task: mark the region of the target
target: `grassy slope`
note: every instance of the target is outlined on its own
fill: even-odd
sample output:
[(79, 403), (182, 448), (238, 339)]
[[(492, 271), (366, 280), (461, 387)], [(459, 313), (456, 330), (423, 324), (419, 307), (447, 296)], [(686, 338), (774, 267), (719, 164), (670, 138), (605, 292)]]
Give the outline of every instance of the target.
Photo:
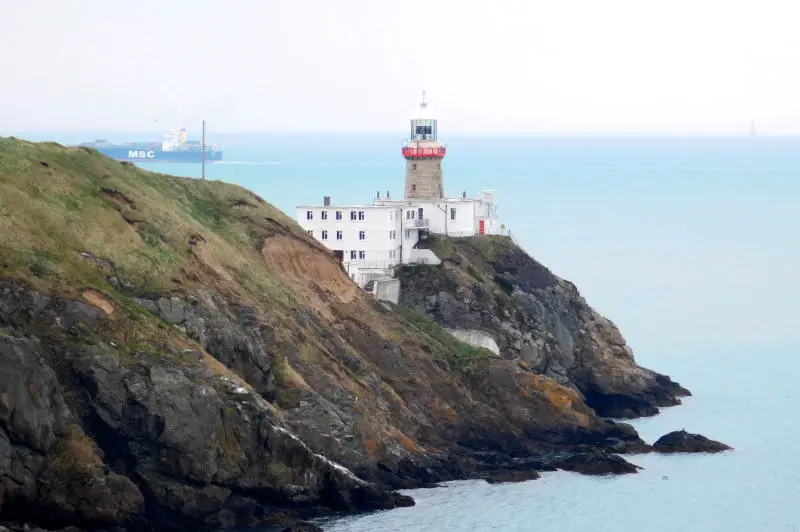
[[(69, 287), (100, 282), (91, 263), (77, 259), (75, 253), (86, 250), (113, 261), (121, 275), (142, 290), (162, 291), (176, 288), (173, 279), (190, 270), (187, 243), (191, 235), (202, 232), (218, 252), (220, 262), (235, 275), (237, 281), (271, 302), (288, 302), (286, 294), (280, 292), (269, 278), (258, 274), (261, 256), (254, 244), (270, 222), (304, 237), (285, 215), (240, 187), (219, 182), (175, 178), (148, 172), (113, 161), (89, 150), (64, 148), (53, 144), (36, 144), (0, 138), (0, 249), (4, 254), (6, 274), (31, 278), (42, 287)], [(237, 207), (237, 202), (249, 206), (246, 214)], [(133, 205), (124, 198), (135, 198)]]
[[(35, 144), (2, 137), (0, 149), (0, 276), (24, 279), (43, 291), (73, 297), (89, 286), (110, 295), (135, 317), (136, 307), (106, 280), (112, 274), (135, 286), (136, 292), (190, 292), (192, 288), (211, 283), (223, 283), (241, 299), (275, 309), (293, 307), (295, 297), (272, 279), (264, 268), (259, 244), (270, 232), (281, 231), (305, 240), (309, 238), (284, 214), (243, 188), (221, 182), (186, 179), (148, 172), (111, 160), (89, 149), (67, 149), (52, 143)], [(113, 271), (101, 263), (79, 256), (82, 251), (113, 262)], [(201, 251), (190, 244), (200, 234), (207, 244), (200, 243), (204, 265), (193, 259)], [(142, 336), (151, 332), (144, 319)]]

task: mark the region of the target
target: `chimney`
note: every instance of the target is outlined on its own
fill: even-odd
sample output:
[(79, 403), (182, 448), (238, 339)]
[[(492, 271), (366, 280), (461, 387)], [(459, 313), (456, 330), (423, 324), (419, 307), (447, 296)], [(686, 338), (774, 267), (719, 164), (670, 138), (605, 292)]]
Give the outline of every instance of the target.
[(390, 197), (389, 191), (387, 189), (386, 195), (386, 199), (389, 199)]
[(378, 198), (376, 199), (380, 199), (380, 191), (377, 191), (376, 197)]
[(331, 202), (331, 200), (330, 196), (324, 196), (323, 200), (323, 204), (325, 207), (329, 207)]
[(462, 194), (462, 198), (465, 199), (466, 199), (466, 191), (463, 191)]

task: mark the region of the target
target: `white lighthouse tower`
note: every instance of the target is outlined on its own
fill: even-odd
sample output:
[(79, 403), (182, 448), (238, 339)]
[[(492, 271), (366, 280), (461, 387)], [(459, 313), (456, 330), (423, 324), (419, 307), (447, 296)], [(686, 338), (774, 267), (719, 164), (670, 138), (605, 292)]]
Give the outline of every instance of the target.
[(425, 92), (423, 92), (419, 109), (415, 109), (410, 120), (410, 136), (402, 150), (403, 156), (406, 160), (406, 171), (404, 196), (405, 200), (416, 199), (440, 199), (444, 197), (441, 163), (446, 153), (446, 147), (438, 142), (438, 122), (425, 100)]

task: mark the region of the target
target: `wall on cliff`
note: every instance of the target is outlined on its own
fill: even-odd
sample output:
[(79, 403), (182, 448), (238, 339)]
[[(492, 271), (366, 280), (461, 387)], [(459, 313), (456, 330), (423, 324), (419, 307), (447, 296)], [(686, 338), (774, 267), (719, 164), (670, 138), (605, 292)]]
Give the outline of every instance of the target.
[[(380, 304), (350, 281), (333, 255), (267, 202), (239, 186), (156, 174), (111, 160), (91, 150), (0, 138), (0, 369), (0, 491), (0, 518), (48, 520), (54, 525), (171, 525), (178, 528), (282, 519), (287, 509), (295, 513), (389, 507), (408, 502), (385, 490), (519, 467), (517, 458), (592, 448), (631, 449), (642, 445), (633, 429), (600, 419), (571, 384), (530, 357), (500, 357), (457, 341), (433, 321), (407, 307)], [(443, 290), (424, 295), (447, 298)]]
[(398, 277), (401, 281), (401, 302), (434, 320), (442, 327), (483, 331), (498, 342), (501, 355), (507, 359), (517, 360), (538, 373), (576, 390), (600, 415), (612, 417), (633, 417), (656, 414), (658, 407), (677, 404), (680, 397), (689, 393), (665, 376), (638, 366), (630, 349), (616, 326), (589, 306), (573, 284), (556, 276), (505, 236), (480, 236), (456, 239), (435, 235), (422, 244), (444, 260), (439, 267), (407, 266), (399, 270)]

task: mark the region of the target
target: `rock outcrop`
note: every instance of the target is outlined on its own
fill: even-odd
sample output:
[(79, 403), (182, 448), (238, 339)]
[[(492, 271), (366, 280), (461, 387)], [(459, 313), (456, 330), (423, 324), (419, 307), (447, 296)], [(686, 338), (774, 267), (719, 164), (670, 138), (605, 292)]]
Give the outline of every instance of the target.
[(503, 357), (516, 360), (538, 373), (580, 392), (581, 396), (599, 415), (614, 418), (630, 418), (657, 414), (659, 406), (679, 405), (680, 397), (691, 394), (668, 377), (637, 366), (630, 349), (616, 326), (589, 306), (573, 284), (556, 276), (504, 236), (455, 239), (433, 236), (424, 245), (434, 251), (444, 261), (439, 267), (411, 266), (402, 268), (398, 276), (401, 281), (401, 303), (421, 312), (444, 328), (478, 330), (496, 339)]
[(557, 469), (590, 475), (628, 474), (637, 472), (641, 468), (626, 461), (620, 456), (597, 451), (575, 454), (570, 456), (554, 460), (548, 464)]
[(709, 439), (699, 434), (693, 434), (683, 430), (670, 432), (658, 439), (653, 445), (653, 450), (660, 453), (715, 453), (732, 450), (732, 447), (718, 441)]
[[(257, 524), (282, 529), (308, 517), (336, 511), (360, 511), (414, 504), (392, 490), (464, 478), (519, 478), (557, 467), (585, 472), (622, 471), (624, 459), (596, 457), (650, 449), (631, 426), (597, 416), (650, 413), (657, 405), (675, 403), (682, 390), (669, 379), (637, 367), (617, 330), (591, 310), (567, 282), (555, 280), (517, 249), (491, 260), (491, 286), (479, 272), (468, 295), (453, 258), (423, 274), (417, 285), (404, 278), (410, 306), (379, 303), (351, 282), (334, 256), (266, 201), (235, 185), (158, 175), (120, 164), (89, 150), (0, 139), (0, 521), (28, 522), (51, 529), (65, 527), (181, 530)], [(461, 342), (441, 327), (482, 331), (497, 339), (502, 356)]]

